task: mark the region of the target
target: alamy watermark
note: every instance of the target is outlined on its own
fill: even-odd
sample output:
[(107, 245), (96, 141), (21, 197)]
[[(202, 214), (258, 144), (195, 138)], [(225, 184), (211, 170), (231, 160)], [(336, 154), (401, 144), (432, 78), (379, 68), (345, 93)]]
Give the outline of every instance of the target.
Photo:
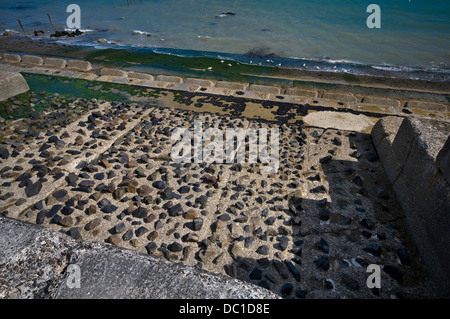
[(71, 29), (80, 29), (81, 27), (81, 9), (79, 5), (75, 4), (71, 4), (67, 7), (66, 11), (67, 13), (71, 13), (68, 17), (66, 21), (67, 27)]
[[(172, 160), (176, 163), (199, 163), (203, 162), (210, 163), (237, 163), (241, 164), (246, 163), (252, 164), (257, 163), (261, 164), (260, 171), (264, 174), (273, 174), (277, 172), (279, 167), (279, 128), (261, 128), (235, 129), (227, 128), (225, 132), (225, 137), (221, 129), (215, 128), (209, 128), (203, 130), (203, 122), (197, 119), (194, 123), (193, 133), (188, 129), (179, 127), (173, 130), (171, 137), (172, 141), (178, 141), (173, 147), (171, 153)], [(269, 139), (270, 141), (270, 152), (269, 149)]]
[(375, 264), (370, 264), (365, 271), (372, 274), (367, 277), (366, 284), (369, 289), (377, 288), (380, 289), (381, 287), (381, 269), (379, 265)]
[(371, 29), (376, 28), (381, 28), (381, 9), (379, 5), (375, 4), (371, 4), (367, 7), (366, 11), (367, 13), (371, 13), (368, 17), (366, 21), (366, 23), (367, 27)]
[(66, 284), (69, 289), (77, 288), (81, 288), (81, 269), (79, 265), (74, 264), (70, 264), (67, 268), (68, 278), (67, 276)]

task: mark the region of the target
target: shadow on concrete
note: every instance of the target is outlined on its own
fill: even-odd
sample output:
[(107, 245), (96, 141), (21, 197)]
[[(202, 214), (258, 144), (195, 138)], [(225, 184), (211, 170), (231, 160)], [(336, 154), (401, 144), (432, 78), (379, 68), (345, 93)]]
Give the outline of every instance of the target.
[[(388, 179), (385, 174), (369, 135), (361, 133), (350, 133), (348, 136), (351, 149), (350, 157), (353, 161), (333, 159), (333, 151), (328, 158), (323, 158), (311, 168), (303, 167), (303, 170), (314, 169), (314, 173), (301, 179), (315, 182), (308, 195), (323, 195), (322, 199), (313, 200), (296, 194), (295, 189), (283, 197), (284, 209), (280, 211), (273, 205), (270, 210), (277, 219), (284, 221), (278, 225), (276, 234), (260, 233), (257, 228), (247, 235), (263, 239), (264, 245), (273, 248), (274, 256), (264, 255), (266, 249), (254, 245), (247, 249), (260, 250), (261, 258), (257, 259), (235, 256), (234, 262), (225, 266), (224, 270), (229, 276), (253, 283), (273, 291), (285, 298), (371, 298), (412, 297), (406, 292), (408, 288), (422, 285), (425, 275), (416, 248), (407, 231), (404, 216)], [(380, 265), (383, 284), (381, 288), (367, 289), (366, 281), (369, 274), (365, 270), (370, 263)], [(241, 238), (230, 245), (229, 253), (233, 256), (234, 245), (247, 245), (247, 238)], [(336, 140), (330, 142), (339, 148), (340, 143)], [(332, 130), (322, 130), (324, 136)]]

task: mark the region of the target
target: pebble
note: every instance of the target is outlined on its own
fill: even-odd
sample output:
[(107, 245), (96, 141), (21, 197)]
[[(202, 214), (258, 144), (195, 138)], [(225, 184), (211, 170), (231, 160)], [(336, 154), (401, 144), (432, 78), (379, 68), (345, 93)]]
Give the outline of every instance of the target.
[(389, 275), (390, 277), (399, 282), (401, 282), (403, 276), (401, 271), (398, 266), (392, 265), (386, 265), (383, 267), (383, 271)]
[(291, 283), (285, 283), (282, 287), (280, 291), (282, 296), (286, 297), (291, 295), (292, 292), (294, 287), (293, 286)]
[(89, 231), (94, 229), (101, 224), (102, 220), (101, 218), (98, 218), (94, 219), (89, 222), (85, 225), (85, 230)]
[(0, 145), (0, 157), (5, 160), (7, 160), (9, 158), (10, 154), (7, 148), (3, 146)]
[(133, 231), (130, 229), (129, 229), (123, 234), (122, 239), (124, 241), (128, 241), (132, 239), (133, 235)]
[(58, 224), (65, 227), (69, 227), (72, 226), (73, 222), (73, 218), (70, 216), (66, 216), (64, 217), (60, 220), (59, 220)]
[(42, 184), (39, 180), (29, 185), (25, 188), (25, 192), (27, 196), (28, 197), (32, 197), (38, 195), (42, 188)]
[(183, 247), (182, 245), (177, 242), (174, 242), (168, 245), (168, 247), (169, 251), (174, 252), (178, 252), (182, 251)]
[(381, 246), (375, 243), (372, 243), (362, 249), (367, 252), (368, 252), (373, 255), (377, 257), (381, 256)]
[(342, 273), (341, 278), (341, 282), (346, 288), (354, 291), (359, 290), (360, 286), (358, 281), (352, 276), (351, 275), (346, 273)]
[(156, 181), (152, 183), (152, 186), (158, 189), (162, 189), (161, 190), (165, 188), (166, 186), (166, 184), (162, 181), (158, 180), (160, 181)]
[(298, 269), (296, 268), (292, 262), (286, 259), (285, 262), (289, 270), (292, 274), (296, 280), (296, 281), (300, 282), (300, 273)]
[(269, 247), (266, 245), (262, 245), (257, 248), (256, 252), (261, 255), (268, 255), (269, 253)]
[(262, 271), (258, 268), (256, 267), (250, 272), (249, 277), (252, 280), (261, 280), (262, 278)]
[(399, 258), (402, 265), (409, 265), (411, 262), (410, 256), (409, 255), (405, 248), (399, 248), (397, 251), (397, 255)]
[(324, 271), (328, 271), (330, 267), (330, 263), (329, 262), (328, 257), (324, 256), (319, 257), (315, 262), (315, 263), (317, 267), (318, 268)]
[(168, 209), (169, 216), (174, 217), (181, 215), (183, 215), (184, 212), (182, 207), (181, 204), (178, 203), (177, 205), (173, 206)]
[(146, 233), (147, 231), (148, 233), (148, 229), (143, 226), (139, 227), (135, 232), (135, 234), (138, 238), (139, 237)]
[(156, 251), (157, 247), (156, 243), (152, 242), (151, 242), (145, 247), (146, 249), (148, 254), (152, 254)]
[(193, 225), (194, 231), (200, 231), (202, 229), (204, 222), (203, 218), (199, 217), (200, 218), (195, 218), (193, 221)]
[(115, 235), (112, 235), (106, 239), (106, 242), (110, 244), (115, 246), (119, 246), (121, 241), (121, 239), (117, 234), (113, 234)]

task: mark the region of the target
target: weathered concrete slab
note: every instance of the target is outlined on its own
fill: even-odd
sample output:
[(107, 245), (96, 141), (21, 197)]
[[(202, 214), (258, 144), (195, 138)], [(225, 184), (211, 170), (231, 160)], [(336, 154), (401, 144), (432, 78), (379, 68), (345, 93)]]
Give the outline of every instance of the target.
[(221, 88), (233, 90), (239, 90), (244, 91), (248, 88), (249, 84), (247, 83), (230, 82), (226, 81), (219, 81), (215, 84), (217, 88)]
[(127, 72), (121, 70), (106, 68), (102, 68), (100, 71), (100, 76), (108, 76), (121, 77), (125, 78), (128, 76)]
[(374, 126), (371, 133), (372, 140), (377, 150), (379, 157), (383, 159), (382, 161), (384, 169), (387, 175), (391, 181), (397, 179), (401, 172), (400, 167), (397, 162), (392, 151), (392, 144), (394, 140), (400, 126), (404, 118), (398, 117), (385, 117), (378, 121)]
[(252, 91), (258, 92), (271, 94), (278, 95), (280, 94), (281, 90), (279, 87), (272, 86), (258, 85), (255, 84), (250, 86), (249, 90)]
[[(279, 298), (277, 295), (263, 288), (221, 275), (214, 274), (195, 268), (173, 263), (134, 251), (97, 243), (77, 242), (63, 234), (40, 226), (0, 216), (0, 297), (19, 298), (94, 299), (106, 298), (115, 299), (135, 298), (150, 299), (171, 299), (198, 298), (207, 299)], [(80, 284), (79, 288), (67, 285), (69, 278), (68, 265), (79, 266)]]
[(170, 76), (162, 75), (158, 75), (156, 79), (157, 81), (166, 82), (171, 82), (180, 84), (183, 83), (183, 78), (176, 76)]
[(90, 62), (89, 61), (75, 60), (69, 60), (67, 63), (67, 68), (79, 71), (88, 71), (92, 70), (92, 67)]
[(8, 72), (4, 72), (0, 71), (0, 101), (2, 101), (9, 98), (25, 92), (29, 90), (29, 86), (23, 77), (20, 73)]
[(22, 58), (22, 63), (33, 65), (35, 65), (40, 66), (44, 64), (44, 60), (41, 57), (28, 55), (24, 55)]
[(436, 111), (447, 112), (448, 108), (447, 105), (439, 103), (435, 103), (427, 101), (419, 101), (415, 100), (413, 101), (408, 101), (406, 105), (407, 105), (408, 108), (414, 108), (428, 110)]
[(434, 281), (440, 295), (448, 297), (450, 293), (450, 271), (448, 267), (450, 260), (450, 199), (450, 186), (437, 162), (438, 154), (442, 151), (442, 155), (439, 156), (439, 163), (448, 163), (448, 152), (445, 147), (450, 131), (450, 123), (442, 121), (413, 118), (405, 118), (399, 126), (398, 120), (377, 124), (372, 132), (372, 137), (380, 158), (404, 212), (411, 232), (430, 274)]
[(444, 146), (438, 154), (436, 160), (437, 165), (447, 181), (450, 185), (450, 135)]
[(66, 68), (67, 64), (67, 63), (65, 59), (55, 58), (46, 58), (44, 64), (44, 65), (48, 67), (61, 68)]
[(133, 72), (129, 72), (128, 74), (128, 78), (133, 79), (137, 79), (153, 81), (154, 79), (153, 75), (145, 73)]
[(185, 83), (188, 84), (194, 85), (198, 85), (202, 87), (212, 87), (214, 86), (214, 82), (210, 80), (199, 79), (191, 78), (187, 78), (186, 80), (185, 78)]
[(362, 98), (362, 103), (367, 104), (383, 106), (400, 107), (401, 105), (400, 101), (398, 100), (387, 98), (378, 97), (374, 96), (366, 96)]
[(318, 94), (317, 90), (313, 90), (298, 88), (287, 88), (286, 90), (286, 94), (288, 95), (292, 95), (304, 97), (309, 97), (316, 98)]
[(4, 55), (3, 53), (3, 60), (4, 62), (13, 63), (20, 63), (21, 61), (21, 57), (19, 55), (13, 54), (9, 54), (5, 53)]
[(321, 93), (321, 98), (326, 99), (334, 100), (338, 101), (351, 102), (357, 102), (357, 99), (353, 94), (349, 93), (342, 93), (325, 91)]

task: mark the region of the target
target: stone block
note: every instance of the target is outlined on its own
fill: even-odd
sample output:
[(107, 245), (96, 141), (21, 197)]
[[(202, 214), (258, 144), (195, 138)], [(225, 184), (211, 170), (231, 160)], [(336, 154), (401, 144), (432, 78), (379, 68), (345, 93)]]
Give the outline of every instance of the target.
[(248, 88), (249, 84), (247, 83), (230, 82), (226, 81), (219, 81), (216, 83), (216, 87), (219, 88), (223, 88), (225, 89), (245, 91)]
[(180, 77), (174, 76), (158, 75), (156, 78), (157, 81), (166, 82), (178, 83), (179, 84), (183, 83), (183, 79)]
[(145, 80), (154, 81), (154, 79), (153, 75), (145, 73), (131, 72), (128, 73), (128, 78), (133, 79), (138, 79)]
[(67, 64), (67, 68), (78, 71), (88, 71), (92, 70), (92, 67), (90, 62), (89, 61), (75, 60), (69, 60)]
[(20, 63), (21, 61), (21, 57), (19, 55), (15, 54), (10, 54), (7, 53), (3, 54), (3, 61), (10, 63)]
[(44, 60), (41, 57), (28, 55), (24, 55), (22, 58), (22, 63), (31, 65), (35, 65), (40, 66), (44, 64)]
[(44, 62), (44, 65), (47, 67), (58, 68), (62, 68), (60, 69), (66, 68), (67, 64), (66, 60), (65, 59), (55, 58), (46, 58)]
[(128, 75), (126, 71), (108, 68), (102, 68), (100, 72), (100, 75), (103, 76), (112, 76), (124, 78), (127, 78)]
[(357, 99), (353, 94), (349, 93), (344, 93), (332, 92), (324, 91), (321, 97), (324, 99), (328, 99), (337, 101), (352, 102), (357, 102)]
[(214, 86), (214, 82), (210, 80), (198, 79), (191, 78), (187, 78), (185, 81), (186, 84), (197, 85), (201, 86), (202, 87), (212, 87)]
[(29, 87), (26, 81), (20, 73), (8, 72), (0, 72), (0, 102), (14, 96), (28, 91)]
[(279, 87), (253, 84), (253, 85), (250, 86), (249, 90), (252, 91), (258, 92), (271, 94), (278, 95), (280, 94), (281, 90)]
[(388, 98), (377, 97), (373, 96), (367, 96), (362, 99), (362, 103), (367, 104), (382, 106), (399, 107), (401, 106), (401, 104), (399, 100), (392, 99)]
[(425, 101), (419, 101), (415, 100), (413, 101), (408, 101), (406, 105), (409, 108), (414, 108), (433, 111), (447, 112), (448, 108), (448, 106), (444, 104)]
[(318, 95), (318, 94), (317, 90), (305, 89), (299, 88), (295, 88), (287, 88), (286, 90), (286, 94), (288, 95), (292, 95), (306, 97), (316, 98)]

